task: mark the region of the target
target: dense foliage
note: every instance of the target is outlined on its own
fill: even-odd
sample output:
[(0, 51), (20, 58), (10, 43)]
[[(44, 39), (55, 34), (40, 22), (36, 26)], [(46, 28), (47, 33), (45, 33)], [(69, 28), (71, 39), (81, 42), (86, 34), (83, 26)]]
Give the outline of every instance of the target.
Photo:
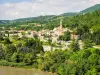
[(68, 30), (66, 33), (65, 31), (63, 35), (59, 36), (58, 40), (69, 41), (70, 39), (70, 32)]
[(90, 75), (99, 75), (100, 73), (100, 49), (88, 48), (90, 47), (90, 43), (89, 45), (84, 47), (84, 49), (80, 50), (78, 45), (77, 41), (73, 41), (70, 46), (70, 50), (59, 50), (44, 52), (42, 45), (42, 44), (38, 38), (18, 38), (14, 39), (13, 37), (5, 37), (2, 35), (3, 36), (1, 40), (0, 38), (0, 65), (7, 66), (13, 66), (22, 67), (29, 66), (40, 69), (44, 71), (52, 72), (56, 72), (59, 75)]
[(36, 63), (37, 56), (39, 53), (43, 53), (44, 51), (42, 45), (42, 44), (39, 39), (35, 38), (37, 39), (29, 38), (23, 38), (25, 39), (21, 38), (23, 39), (20, 38), (14, 39), (10, 37), (11, 38), (5, 37), (2, 38), (4, 39), (0, 39), (0, 60), (6, 60), (8, 62), (20, 63), (24, 63), (26, 65), (33, 65), (31, 64)]
[(38, 64), (39, 68), (40, 68), (45, 71), (55, 72), (59, 74), (57, 75), (99, 75), (100, 73), (100, 51), (99, 49), (95, 49), (91, 48), (93, 49), (86, 49), (80, 50), (76, 52), (70, 51), (66, 51), (66, 50), (64, 51), (58, 50), (50, 52), (47, 52), (43, 55), (45, 56), (40, 56), (38, 60)]

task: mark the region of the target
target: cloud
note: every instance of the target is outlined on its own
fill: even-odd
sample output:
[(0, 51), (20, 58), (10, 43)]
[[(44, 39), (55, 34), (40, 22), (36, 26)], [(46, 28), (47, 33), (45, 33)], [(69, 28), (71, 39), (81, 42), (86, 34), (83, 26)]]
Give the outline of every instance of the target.
[(100, 0), (94, 0), (96, 1), (92, 0), (34, 0), (31, 2), (24, 2), (14, 3), (10, 3), (0, 4), (0, 19), (13, 19), (22, 18), (29, 17), (33, 17), (41, 15), (53, 15), (57, 14), (56, 15), (67, 12), (74, 12), (82, 10), (97, 3), (99, 4), (100, 2)]

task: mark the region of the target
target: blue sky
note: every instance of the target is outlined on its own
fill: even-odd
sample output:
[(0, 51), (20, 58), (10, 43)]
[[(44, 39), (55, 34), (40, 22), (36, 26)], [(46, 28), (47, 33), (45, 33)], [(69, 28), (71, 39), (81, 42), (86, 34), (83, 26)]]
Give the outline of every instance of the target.
[(82, 10), (87, 8), (96, 4), (100, 4), (100, 0), (0, 0), (0, 20), (11, 20), (21, 18), (30, 17), (34, 17), (42, 15), (58, 15), (63, 13), (72, 12), (78, 12)]

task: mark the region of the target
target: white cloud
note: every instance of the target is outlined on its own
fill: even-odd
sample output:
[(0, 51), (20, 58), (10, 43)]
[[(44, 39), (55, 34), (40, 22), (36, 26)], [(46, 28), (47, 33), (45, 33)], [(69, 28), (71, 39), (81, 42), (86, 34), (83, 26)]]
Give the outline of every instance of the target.
[(69, 12), (74, 12), (82, 10), (97, 3), (99, 4), (100, 2), (100, 0), (33, 0), (33, 2), (26, 2), (14, 3), (10, 3), (0, 4), (0, 19), (14, 19), (28, 17), (32, 17), (42, 15), (48, 15), (57, 14), (57, 15), (62, 13)]

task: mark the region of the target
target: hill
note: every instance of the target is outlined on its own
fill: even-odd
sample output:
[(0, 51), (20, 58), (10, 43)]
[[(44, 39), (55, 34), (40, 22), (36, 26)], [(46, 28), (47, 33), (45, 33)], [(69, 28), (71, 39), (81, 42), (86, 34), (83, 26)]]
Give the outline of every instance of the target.
[(84, 10), (80, 11), (82, 13), (88, 13), (92, 12), (96, 10), (99, 10), (100, 8), (100, 4), (97, 4)]
[(19, 22), (32, 21), (37, 21), (44, 20), (48, 20), (55, 16), (56, 15), (47, 15), (45, 16), (32, 17), (26, 18), (16, 19), (12, 21), (14, 22)]
[(66, 13), (60, 15), (62, 16), (74, 16), (78, 14), (77, 12), (70, 12)]
[(43, 16), (33, 17), (23, 18), (12, 20), (0, 20), (0, 24), (3, 25), (7, 24), (12, 25), (22, 24), (29, 23), (38, 23), (43, 24), (49, 21), (51, 21), (55, 20), (60, 17), (66, 17), (75, 16), (79, 14), (88, 13), (90, 13), (96, 10), (99, 10), (100, 8), (100, 4), (97, 4), (93, 6), (79, 12), (72, 12), (64, 13), (60, 15), (49, 15)]
[(6, 24), (10, 22), (10, 20), (0, 20), (0, 24)]

